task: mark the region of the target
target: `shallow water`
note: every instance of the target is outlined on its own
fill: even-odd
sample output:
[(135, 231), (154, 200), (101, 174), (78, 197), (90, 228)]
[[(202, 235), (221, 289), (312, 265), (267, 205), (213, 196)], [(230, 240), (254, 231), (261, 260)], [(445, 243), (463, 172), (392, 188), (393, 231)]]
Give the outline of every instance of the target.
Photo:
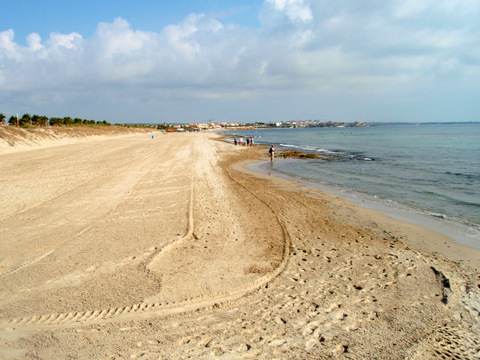
[(306, 160), (292, 159), (276, 159), (270, 170), (329, 185), (341, 190), (366, 194), (381, 202), (408, 206), (414, 210), (446, 221), (457, 222), (463, 227), (470, 227), (469, 238), (480, 247), (480, 239), (478, 235), (480, 228), (480, 123), (470, 124), (385, 125), (367, 127), (343, 128), (268, 129), (228, 132), (228, 134), (240, 134), (244, 136), (253, 136), (257, 144), (274, 144), (277, 148), (299, 150), (320, 154), (334, 154), (339, 155), (328, 161), (313, 159)]

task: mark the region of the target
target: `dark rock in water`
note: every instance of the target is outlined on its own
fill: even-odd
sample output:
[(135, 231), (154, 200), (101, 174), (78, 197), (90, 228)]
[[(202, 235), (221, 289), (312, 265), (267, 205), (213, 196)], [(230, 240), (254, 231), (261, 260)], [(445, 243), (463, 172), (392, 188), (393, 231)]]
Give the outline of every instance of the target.
[(281, 151), (275, 154), (276, 157), (285, 158), (289, 158), (310, 159), (331, 160), (335, 158), (341, 158), (342, 156), (334, 154), (320, 154), (304, 152), (296, 151)]

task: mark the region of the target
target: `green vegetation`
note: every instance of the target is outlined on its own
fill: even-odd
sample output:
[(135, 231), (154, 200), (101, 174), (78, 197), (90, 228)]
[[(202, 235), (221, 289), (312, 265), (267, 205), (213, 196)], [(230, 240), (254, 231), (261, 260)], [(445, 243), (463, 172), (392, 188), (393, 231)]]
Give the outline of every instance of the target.
[(175, 129), (173, 125), (168, 124), (165, 124), (161, 125), (157, 125), (157, 129), (162, 130), (173, 130)]
[[(36, 114), (32, 116), (26, 113), (20, 117), (13, 115), (9, 117), (8, 123), (10, 126), (25, 127), (23, 128), (34, 127), (59, 126), (77, 126), (94, 125), (109, 126), (110, 124), (106, 120), (100, 121), (91, 120), (76, 118), (72, 119), (71, 117), (67, 116), (62, 118), (56, 117), (49, 118), (45, 116), (38, 115)], [(3, 113), (0, 113), (0, 125), (4, 125), (6, 117)]]

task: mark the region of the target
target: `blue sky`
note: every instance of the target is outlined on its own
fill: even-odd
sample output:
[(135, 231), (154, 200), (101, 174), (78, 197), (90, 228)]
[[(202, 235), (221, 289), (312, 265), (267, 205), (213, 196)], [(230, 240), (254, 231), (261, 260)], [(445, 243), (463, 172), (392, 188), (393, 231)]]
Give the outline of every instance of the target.
[(2, 3), (0, 14), (0, 111), (8, 116), (18, 113), (76, 117), (122, 123), (131, 122), (241, 122), (321, 119), (335, 121), (480, 121), (480, 2), (473, 0), (458, 1), (446, 0), (345, 1), (305, 0), (228, 1), (210, 0), (186, 1), (123, 0), (117, 1), (56, 1), (8, 0)]
[(191, 13), (204, 13), (228, 22), (233, 22), (246, 26), (258, 26), (257, 15), (263, 1), (199, 0), (195, 1), (181, 0), (169, 1), (147, 0), (84, 0), (80, 1), (62, 0), (35, 1), (29, 0), (6, 1), (2, 6), (0, 17), (2, 29), (14, 29), (17, 42), (26, 45), (25, 37), (32, 33), (37, 33), (43, 38), (47, 38), (51, 32), (67, 33), (78, 32), (85, 37), (93, 36), (97, 27), (100, 22), (112, 22), (115, 18), (120, 17), (128, 20), (132, 27), (140, 30), (160, 32), (164, 26), (180, 22)]

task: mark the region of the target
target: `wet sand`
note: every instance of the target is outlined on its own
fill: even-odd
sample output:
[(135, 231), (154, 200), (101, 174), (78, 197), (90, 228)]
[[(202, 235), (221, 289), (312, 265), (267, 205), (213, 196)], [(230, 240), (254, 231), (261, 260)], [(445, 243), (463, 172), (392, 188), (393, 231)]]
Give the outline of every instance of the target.
[(277, 171), (270, 161), (256, 161), (248, 163), (247, 169), (259, 173), (277, 177), (295, 182), (305, 186), (315, 188), (346, 200), (357, 205), (364, 210), (373, 210), (371, 211), (363, 211), (357, 214), (356, 219), (361, 213), (369, 218), (376, 217), (387, 221), (381, 225), (393, 231), (398, 221), (390, 224), (390, 218), (398, 220), (402, 223), (401, 231), (405, 233), (407, 229), (411, 229), (412, 236), (404, 237), (404, 241), (416, 248), (432, 252), (438, 252), (453, 260), (462, 262), (480, 271), (480, 247), (478, 230), (455, 221), (432, 216), (415, 209), (404, 206), (400, 204), (387, 202), (366, 194), (360, 193), (297, 177)]
[(263, 148), (241, 148), (219, 141), (215, 133), (151, 135), (144, 134), (84, 141), (53, 147), (46, 145), (27, 151), (0, 153), (0, 321), (0, 358), (11, 359), (211, 359), (310, 359), (337, 358), (432, 359), (458, 357), (472, 359), (480, 355), (480, 276), (479, 271), (442, 253), (428, 251), (414, 244), (446, 241), (442, 235), (421, 227), (406, 224), (308, 186), (246, 170), (245, 162), (267, 157)]

